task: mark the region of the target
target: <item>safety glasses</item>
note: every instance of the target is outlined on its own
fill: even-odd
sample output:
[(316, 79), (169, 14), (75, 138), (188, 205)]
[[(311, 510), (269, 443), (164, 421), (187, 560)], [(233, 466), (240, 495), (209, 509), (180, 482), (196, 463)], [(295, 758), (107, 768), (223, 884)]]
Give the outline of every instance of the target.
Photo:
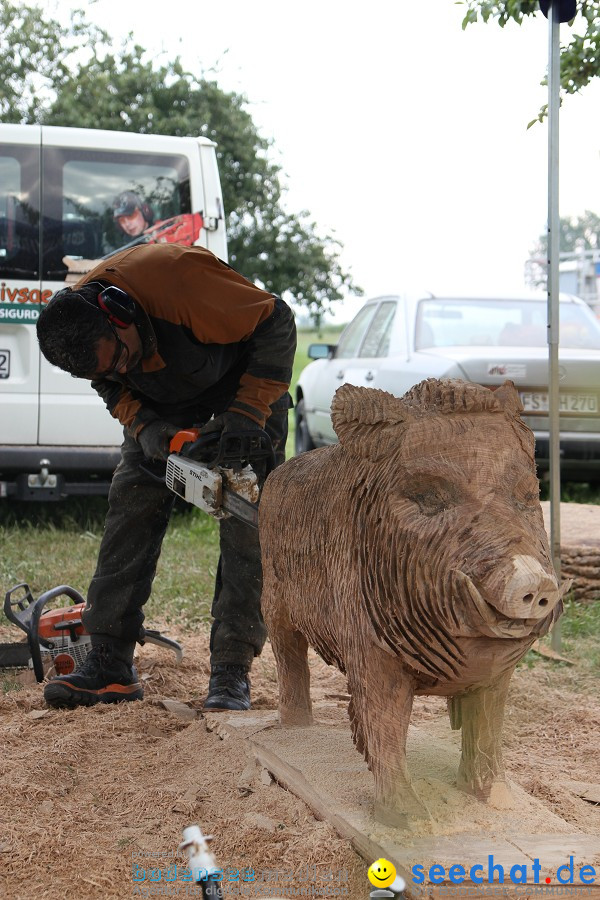
[(117, 331), (109, 320), (108, 324), (115, 338), (116, 343), (115, 352), (109, 368), (102, 372), (94, 374), (92, 380), (102, 379), (110, 376), (128, 364), (130, 354), (128, 346), (119, 338)]

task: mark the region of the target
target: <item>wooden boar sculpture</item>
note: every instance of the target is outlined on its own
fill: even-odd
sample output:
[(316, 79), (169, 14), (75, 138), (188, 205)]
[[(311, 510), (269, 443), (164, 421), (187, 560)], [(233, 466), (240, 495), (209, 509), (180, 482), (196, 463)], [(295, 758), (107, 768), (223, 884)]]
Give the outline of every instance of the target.
[(501, 751), (501, 730), (508, 683), (517, 662), (539, 636), (545, 634), (562, 611), (562, 596), (553, 569), (543, 522), (535, 467), (533, 434), (520, 419), (521, 402), (511, 381), (494, 391), (462, 381), (427, 379), (399, 399), (383, 391), (344, 385), (333, 398), (332, 417), (339, 444), (298, 456), (275, 470), (267, 479), (259, 509), (264, 576), (262, 605), (278, 668), (280, 722), (286, 725), (308, 725), (312, 722), (307, 651), (310, 643), (325, 661), (346, 673), (350, 695), (349, 714), (354, 742), (375, 777), (375, 817), (389, 824), (406, 825), (408, 817), (430, 815), (410, 784), (405, 757), (407, 731), (414, 694), (446, 695), (453, 729), (463, 728), (458, 786), (495, 805), (509, 805)]

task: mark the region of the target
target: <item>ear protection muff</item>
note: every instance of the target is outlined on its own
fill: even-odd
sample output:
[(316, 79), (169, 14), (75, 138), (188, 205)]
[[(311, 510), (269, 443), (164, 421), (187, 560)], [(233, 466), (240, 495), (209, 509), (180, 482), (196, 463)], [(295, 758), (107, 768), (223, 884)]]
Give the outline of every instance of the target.
[(126, 292), (119, 288), (111, 285), (104, 287), (98, 283), (98, 285), (101, 289), (97, 298), (97, 304), (99, 309), (107, 316), (110, 323), (115, 326), (122, 329), (126, 328), (134, 322), (136, 310), (135, 301)]
[(122, 328), (126, 328), (133, 323), (135, 316), (135, 304), (133, 300), (126, 292), (115, 286), (109, 286), (100, 292), (98, 296), (98, 306), (108, 317), (110, 322), (117, 327)]

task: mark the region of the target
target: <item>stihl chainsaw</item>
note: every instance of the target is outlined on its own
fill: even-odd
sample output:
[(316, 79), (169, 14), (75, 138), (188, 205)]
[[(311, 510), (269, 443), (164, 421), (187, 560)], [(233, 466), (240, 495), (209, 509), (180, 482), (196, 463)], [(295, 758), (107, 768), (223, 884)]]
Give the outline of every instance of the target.
[[(20, 583), (5, 594), (4, 611), (7, 619), (25, 632), (27, 640), (22, 642), (0, 643), (0, 668), (32, 668), (38, 682), (43, 681), (52, 664), (57, 675), (69, 674), (84, 661), (91, 647), (91, 639), (82, 622), (81, 617), (85, 602), (82, 596), (70, 586), (62, 585), (45, 592), (35, 599), (27, 583)], [(146, 629), (142, 643), (151, 643), (173, 650), (179, 664), (183, 657), (183, 649), (179, 643), (162, 635), (159, 631)], [(67, 597), (72, 605), (58, 608), (44, 609), (49, 602), (61, 596)]]
[(177, 495), (217, 519), (233, 516), (257, 529), (258, 525), (258, 510), (259, 492), (258, 477), (253, 467), (264, 462), (266, 475), (274, 468), (275, 458), (269, 434), (262, 430), (199, 434), (199, 429), (194, 428), (180, 431), (172, 438), (167, 462), (165, 480), (168, 487)]

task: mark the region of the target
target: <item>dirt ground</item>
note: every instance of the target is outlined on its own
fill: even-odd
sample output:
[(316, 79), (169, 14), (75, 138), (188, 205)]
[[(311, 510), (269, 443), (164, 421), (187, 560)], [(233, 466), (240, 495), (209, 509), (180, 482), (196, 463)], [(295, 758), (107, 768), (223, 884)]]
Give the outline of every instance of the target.
[[(135, 895), (132, 866), (166, 868), (172, 864), (184, 827), (195, 822), (215, 838), (211, 846), (223, 868), (245, 870), (295, 873), (293, 877), (324, 884), (327, 878), (348, 888), (345, 896), (358, 900), (368, 897), (367, 865), (327, 823), (317, 820), (303, 802), (272, 781), (265, 770), (250, 771), (245, 744), (208, 730), (199, 710), (208, 679), (208, 637), (204, 633), (182, 636), (187, 655), (179, 668), (170, 653), (149, 645), (141, 649), (138, 664), (147, 691), (143, 702), (65, 711), (46, 710), (38, 684), (0, 695), (2, 731), (0, 825), (0, 895), (11, 900), (90, 898), (126, 898)], [(513, 677), (505, 736), (508, 775), (572, 825), (600, 838), (600, 806), (581, 799), (565, 782), (600, 782), (600, 701), (585, 684), (582, 691), (574, 672), (541, 660), (534, 668), (521, 667)], [(276, 709), (276, 669), (269, 645), (253, 669), (253, 708)], [(343, 676), (311, 657), (313, 699), (346, 706)], [(440, 734), (448, 728), (444, 702), (436, 697), (416, 701), (412, 721)], [(165, 698), (187, 703), (192, 709), (185, 718), (161, 705)]]

